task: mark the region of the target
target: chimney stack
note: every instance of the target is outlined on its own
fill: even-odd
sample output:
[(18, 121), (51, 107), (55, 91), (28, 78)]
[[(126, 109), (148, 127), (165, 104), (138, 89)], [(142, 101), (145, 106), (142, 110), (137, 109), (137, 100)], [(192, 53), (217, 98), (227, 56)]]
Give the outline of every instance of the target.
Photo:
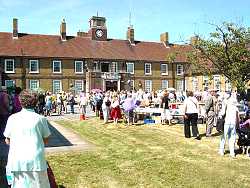
[(60, 27), (61, 40), (64, 41), (66, 41), (66, 23), (64, 18), (63, 20)]
[(17, 18), (13, 18), (13, 39), (18, 39), (18, 19)]
[(168, 32), (164, 32), (166, 33), (162, 33), (160, 36), (160, 41), (166, 45), (168, 46), (169, 45), (169, 41)]
[(192, 37), (191, 36), (190, 43), (193, 47), (194, 46), (198, 44), (197, 43), (199, 39), (197, 35), (196, 35)]
[(134, 44), (135, 40), (134, 42), (134, 30), (132, 25), (128, 27), (127, 34), (127, 40), (129, 40), (131, 44)]

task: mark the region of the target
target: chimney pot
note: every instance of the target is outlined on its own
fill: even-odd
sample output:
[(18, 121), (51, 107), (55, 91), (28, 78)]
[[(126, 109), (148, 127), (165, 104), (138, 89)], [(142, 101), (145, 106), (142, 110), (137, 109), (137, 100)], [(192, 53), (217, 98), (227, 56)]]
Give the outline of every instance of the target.
[(18, 19), (17, 18), (13, 18), (13, 39), (17, 39), (18, 37)]

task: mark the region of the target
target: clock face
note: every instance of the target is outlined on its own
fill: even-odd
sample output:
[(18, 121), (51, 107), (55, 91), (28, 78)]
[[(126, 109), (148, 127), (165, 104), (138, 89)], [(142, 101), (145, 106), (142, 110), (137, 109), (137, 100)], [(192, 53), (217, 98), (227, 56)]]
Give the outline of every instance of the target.
[(103, 31), (101, 29), (97, 29), (99, 30), (95, 30), (97, 31), (95, 32), (97, 37), (99, 38), (103, 36)]

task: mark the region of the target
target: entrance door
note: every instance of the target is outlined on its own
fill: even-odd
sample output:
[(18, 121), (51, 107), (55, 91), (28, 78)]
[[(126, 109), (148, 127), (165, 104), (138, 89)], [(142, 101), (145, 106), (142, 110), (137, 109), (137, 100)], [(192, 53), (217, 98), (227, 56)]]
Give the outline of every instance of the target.
[(118, 88), (117, 81), (106, 81), (106, 91), (110, 90), (113, 91), (117, 91)]

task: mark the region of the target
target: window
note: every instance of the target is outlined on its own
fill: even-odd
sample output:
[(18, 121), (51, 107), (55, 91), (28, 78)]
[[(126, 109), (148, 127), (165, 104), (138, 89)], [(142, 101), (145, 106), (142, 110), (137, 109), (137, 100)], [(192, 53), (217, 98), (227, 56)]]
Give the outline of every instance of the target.
[(164, 90), (168, 88), (168, 80), (162, 80), (162, 90)]
[(100, 63), (97, 61), (95, 61), (93, 67), (93, 71), (96, 72), (100, 72), (101, 68), (100, 67)]
[(61, 73), (61, 61), (53, 61), (53, 73)]
[(53, 80), (53, 89), (52, 89), (54, 94), (59, 92), (62, 91), (62, 85), (61, 80)]
[(82, 90), (83, 92), (83, 80), (75, 80), (75, 90), (76, 94), (79, 94)]
[(209, 87), (209, 80), (208, 76), (203, 76), (203, 79), (204, 91), (207, 91)]
[(151, 69), (151, 63), (145, 63), (145, 75), (151, 75), (152, 74)]
[(229, 79), (227, 78), (225, 78), (225, 91), (231, 91), (232, 89), (232, 85)]
[(5, 85), (8, 89), (8, 87), (13, 87), (15, 85), (15, 81), (13, 80), (5, 80)]
[(101, 72), (110, 72), (110, 66), (111, 66), (109, 62), (101, 62)]
[(177, 75), (183, 75), (183, 65), (179, 64), (177, 64)]
[(220, 83), (221, 85), (220, 80), (220, 75), (215, 75), (213, 76), (214, 80), (214, 89), (218, 90), (219, 92), (220, 90)]
[(30, 60), (29, 63), (29, 73), (39, 73), (39, 64), (38, 60)]
[(111, 72), (117, 72), (117, 62), (112, 62), (111, 65)]
[(126, 72), (132, 74), (134, 74), (134, 63), (128, 62), (127, 64), (126, 62), (127, 68)]
[(130, 89), (134, 89), (134, 80), (130, 80), (129, 79), (128, 84), (130, 88)]
[(39, 85), (39, 81), (37, 80), (30, 80), (29, 85), (30, 90), (36, 91), (37, 89), (38, 91)]
[(164, 75), (168, 75), (168, 64), (161, 64), (161, 74)]
[(184, 81), (182, 80), (177, 80), (176, 83), (176, 90), (179, 91), (183, 91), (183, 87)]
[(75, 73), (83, 73), (83, 61), (75, 61)]
[(5, 73), (15, 73), (15, 70), (14, 59), (5, 59)]
[(193, 76), (192, 79), (192, 83), (193, 91), (198, 91), (199, 87), (198, 89), (198, 80), (197, 76)]
[(150, 92), (152, 91), (152, 80), (145, 80), (145, 91)]

